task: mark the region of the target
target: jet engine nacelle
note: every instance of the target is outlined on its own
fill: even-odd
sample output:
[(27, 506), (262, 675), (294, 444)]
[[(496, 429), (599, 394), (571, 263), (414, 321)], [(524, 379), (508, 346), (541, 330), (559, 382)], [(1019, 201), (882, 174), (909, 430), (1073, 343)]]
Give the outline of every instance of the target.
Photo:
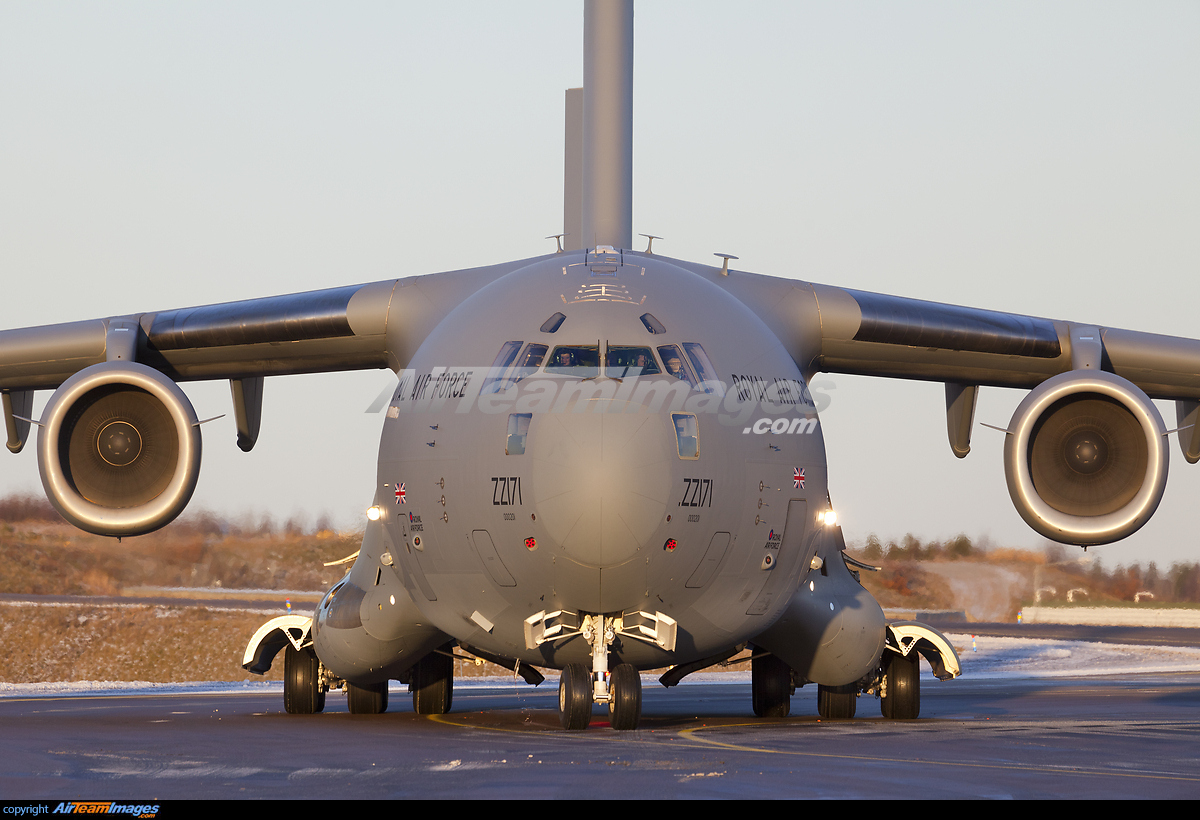
[(188, 398), (176, 384), (155, 369), (133, 362), (113, 361), (86, 368), (66, 380), (52, 396), (44, 412), (38, 435), (38, 454), (41, 479), (48, 498), (65, 519), (85, 531), (103, 535), (122, 536), (144, 534), (164, 526), (180, 514), (189, 501), (197, 483), (201, 456), (201, 438), (196, 414)]
[(1096, 545), (1115, 541), (1134, 533), (1153, 515), (1163, 495), (1168, 470), (1168, 450), (1163, 419), (1147, 395), (1128, 380), (1107, 372), (1074, 370), (1054, 376), (1036, 387), (1019, 405), (1009, 425), (1004, 454), (1005, 471), (1010, 494), (1018, 512), (1033, 529), (1052, 540), (1079, 545)]

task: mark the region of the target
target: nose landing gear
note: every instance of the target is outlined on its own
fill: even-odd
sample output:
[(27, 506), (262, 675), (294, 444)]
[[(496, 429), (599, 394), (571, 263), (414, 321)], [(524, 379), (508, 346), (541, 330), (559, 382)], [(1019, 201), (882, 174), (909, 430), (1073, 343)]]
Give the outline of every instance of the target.
[(586, 729), (591, 720), (593, 693), (591, 677), (584, 664), (569, 664), (563, 671), (560, 677), (559, 694), (559, 703), (560, 723), (564, 729), (575, 731)]
[(590, 722), (593, 703), (608, 703), (612, 728), (621, 731), (635, 730), (640, 722), (641, 702), (641, 682), (639, 673), (633, 665), (626, 663), (617, 665), (610, 676), (608, 668), (608, 652), (616, 634), (613, 618), (601, 615), (585, 616), (581, 633), (592, 647), (592, 667), (590, 674), (585, 665), (577, 663), (567, 665), (560, 678), (559, 695), (560, 724), (567, 730), (585, 730)]
[(624, 663), (617, 666), (613, 671), (610, 682), (609, 703), (612, 728), (619, 731), (636, 730), (640, 721), (641, 703), (641, 686), (640, 675), (632, 664)]

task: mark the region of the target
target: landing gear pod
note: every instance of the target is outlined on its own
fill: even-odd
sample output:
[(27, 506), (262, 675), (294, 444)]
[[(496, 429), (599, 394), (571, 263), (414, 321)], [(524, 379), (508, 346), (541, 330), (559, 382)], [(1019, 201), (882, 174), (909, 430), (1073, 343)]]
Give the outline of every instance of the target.
[(194, 408), (177, 385), (158, 371), (135, 362), (113, 361), (86, 368), (65, 381), (51, 398), (44, 413), (38, 439), (39, 467), (43, 486), (51, 503), (69, 522), (86, 531), (101, 535), (130, 536), (154, 531), (176, 518), (188, 504), (197, 483), (201, 454), (201, 437)]
[(1164, 421), (1146, 394), (1128, 380), (1105, 371), (1073, 371), (1053, 376), (1031, 391), (1018, 407), (1009, 426), (1004, 455), (1007, 484), (1016, 509), (1032, 529), (1053, 540), (1080, 545), (1098, 545), (1122, 539), (1139, 529), (1155, 512), (1165, 489), (1168, 460)]

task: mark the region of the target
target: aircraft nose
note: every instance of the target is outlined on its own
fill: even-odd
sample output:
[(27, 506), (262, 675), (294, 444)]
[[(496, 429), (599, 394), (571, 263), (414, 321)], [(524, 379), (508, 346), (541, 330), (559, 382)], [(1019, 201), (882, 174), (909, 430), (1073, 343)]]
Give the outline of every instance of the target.
[(641, 550), (649, 549), (651, 538), (663, 522), (670, 496), (671, 465), (677, 458), (674, 435), (669, 416), (647, 413), (567, 413), (548, 413), (531, 433), (527, 453), (532, 457), (536, 510), (553, 542), (574, 561), (588, 567), (611, 568), (629, 561)]

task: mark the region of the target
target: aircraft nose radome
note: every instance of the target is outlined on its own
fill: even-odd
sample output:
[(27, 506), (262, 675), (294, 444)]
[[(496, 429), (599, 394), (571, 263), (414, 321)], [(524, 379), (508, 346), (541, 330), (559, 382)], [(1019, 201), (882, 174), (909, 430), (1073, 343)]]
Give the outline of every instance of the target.
[(543, 416), (535, 436), (531, 429), (530, 444), (537, 512), (551, 538), (572, 560), (587, 566), (605, 568), (621, 565), (649, 546), (653, 534), (663, 522), (670, 493), (671, 463), (676, 454), (669, 421), (656, 414), (591, 414), (559, 413)]

